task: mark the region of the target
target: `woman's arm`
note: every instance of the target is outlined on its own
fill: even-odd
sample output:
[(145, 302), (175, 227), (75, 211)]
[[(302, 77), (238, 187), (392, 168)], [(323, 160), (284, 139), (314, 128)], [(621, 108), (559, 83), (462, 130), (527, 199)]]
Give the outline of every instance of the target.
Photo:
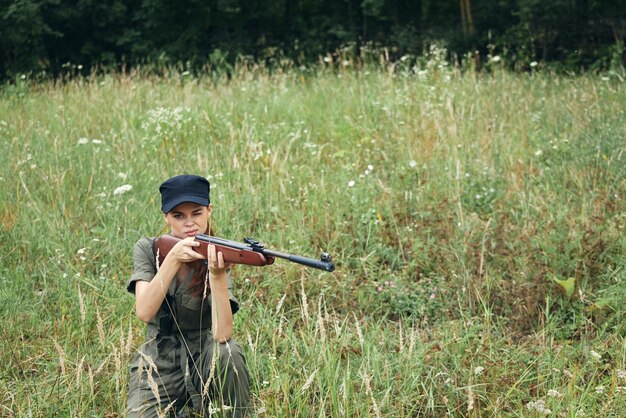
[(214, 340), (220, 343), (226, 342), (231, 338), (233, 329), (233, 316), (227, 286), (227, 274), (226, 270), (230, 267), (230, 263), (225, 263), (221, 252), (216, 253), (216, 248), (212, 245), (208, 245), (209, 271), (209, 282), (211, 291), (212, 319), (212, 330)]
[(150, 282), (140, 281), (135, 284), (136, 306), (136, 313), (139, 319), (146, 323), (152, 320), (158, 311), (167, 293), (173, 279), (183, 263), (205, 258), (201, 255), (192, 249), (200, 244), (190, 237), (177, 243), (168, 254), (165, 258), (154, 278)]

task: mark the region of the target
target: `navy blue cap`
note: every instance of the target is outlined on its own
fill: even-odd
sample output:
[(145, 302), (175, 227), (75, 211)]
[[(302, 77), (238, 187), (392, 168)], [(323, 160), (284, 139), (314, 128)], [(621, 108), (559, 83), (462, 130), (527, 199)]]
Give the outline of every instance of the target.
[(159, 189), (162, 197), (162, 213), (168, 213), (178, 205), (185, 202), (190, 202), (205, 206), (208, 206), (210, 202), (210, 185), (207, 179), (203, 177), (195, 175), (188, 175), (186, 174), (173, 177), (162, 183)]

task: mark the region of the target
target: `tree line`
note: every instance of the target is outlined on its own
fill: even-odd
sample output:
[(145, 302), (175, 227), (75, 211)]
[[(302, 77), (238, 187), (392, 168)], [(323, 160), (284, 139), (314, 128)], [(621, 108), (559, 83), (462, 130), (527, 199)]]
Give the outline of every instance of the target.
[(508, 63), (522, 67), (534, 61), (557, 63), (567, 70), (625, 64), (626, 9), (622, 0), (265, 0), (0, 0), (0, 76), (5, 78), (27, 73), (57, 74), (70, 66), (86, 72), (96, 67), (103, 68), (152, 64), (182, 64), (192, 69), (211, 63), (229, 62), (242, 55), (257, 61), (270, 61), (281, 56), (297, 64), (306, 64), (334, 51), (344, 50), (357, 59), (366, 50), (384, 47), (394, 60), (407, 54), (420, 55), (426, 46), (436, 42), (458, 57), (468, 53), (483, 56), (489, 52), (506, 56)]

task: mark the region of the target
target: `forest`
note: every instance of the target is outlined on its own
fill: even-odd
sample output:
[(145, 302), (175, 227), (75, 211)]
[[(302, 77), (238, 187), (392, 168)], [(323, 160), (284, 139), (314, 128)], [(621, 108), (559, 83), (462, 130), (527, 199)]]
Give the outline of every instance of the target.
[(383, 51), (390, 60), (421, 55), (433, 44), (446, 48), (452, 63), (470, 55), (481, 66), (489, 54), (501, 56), (511, 68), (525, 70), (533, 62), (544, 62), (567, 71), (602, 69), (623, 65), (625, 61), (626, 8), (621, 0), (461, 0), (457, 1), (407, 0), (292, 0), (270, 1), (236, 0), (17, 0), (1, 0), (0, 8), (0, 76), (6, 80), (23, 75), (45, 77), (74, 72), (86, 74), (92, 71), (117, 70), (138, 66), (153, 68), (174, 65), (193, 71), (211, 68), (223, 69), (242, 58), (272, 66), (280, 66), (286, 62), (300, 66), (341, 55), (359, 62), (367, 59), (370, 53)]

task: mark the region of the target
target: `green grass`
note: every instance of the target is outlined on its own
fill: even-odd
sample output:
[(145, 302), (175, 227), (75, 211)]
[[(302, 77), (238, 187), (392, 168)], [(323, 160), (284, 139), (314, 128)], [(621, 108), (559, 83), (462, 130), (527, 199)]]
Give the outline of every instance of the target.
[[(513, 416), (568, 416), (621, 416), (626, 408), (626, 331), (624, 314), (626, 267), (626, 88), (618, 76), (491, 73), (479, 74), (432, 66), (425, 72), (384, 69), (271, 73), (261, 68), (241, 69), (231, 78), (154, 77), (140, 74), (102, 76), (55, 83), (6, 85), (0, 93), (0, 319), (2, 323), (0, 379), (0, 416), (123, 416), (129, 362), (142, 339), (144, 327), (133, 315), (133, 297), (124, 291), (130, 273), (132, 245), (142, 236), (152, 236), (162, 231), (158, 185), (169, 176), (186, 172), (209, 176), (213, 186), (214, 226), (218, 235), (232, 240), (251, 235), (277, 249), (313, 257), (323, 250), (333, 254), (338, 270), (330, 274), (279, 261), (267, 268), (236, 267), (235, 292), (243, 307), (236, 316), (235, 337), (244, 345), (253, 381), (253, 400), (257, 416)], [(569, 299), (554, 279), (575, 278), (575, 291)], [(127, 183), (131, 190), (116, 196), (114, 189)]]

